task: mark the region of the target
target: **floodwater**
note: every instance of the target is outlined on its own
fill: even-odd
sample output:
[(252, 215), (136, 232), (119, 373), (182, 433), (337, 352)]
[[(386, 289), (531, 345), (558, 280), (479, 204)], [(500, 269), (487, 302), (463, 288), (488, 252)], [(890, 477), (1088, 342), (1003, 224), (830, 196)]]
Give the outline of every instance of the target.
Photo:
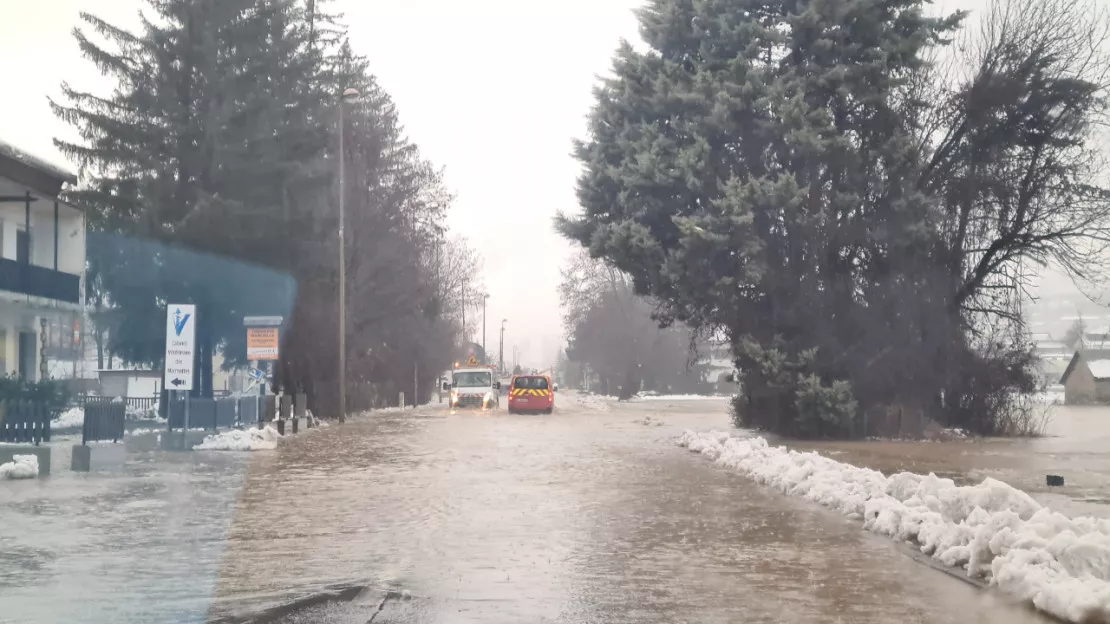
[(0, 622), (200, 622), (249, 612), (352, 583), (405, 595), (404, 607), (375, 613), (373, 600), (340, 618), (307, 616), (282, 621), (468, 622), (861, 622), (1040, 622), (1039, 616), (911, 560), (893, 543), (828, 510), (765, 489), (673, 444), (683, 429), (728, 428), (726, 401), (578, 402), (572, 392), (562, 392), (553, 416), (532, 416), (448, 411), (436, 406), (405, 413), (378, 413), (283, 441), (276, 452), (132, 453), (124, 471), (84, 475), (58, 469), (48, 480), (0, 483)]
[[(880, 470), (887, 474), (904, 470), (924, 474), (933, 472), (962, 484), (977, 483), (988, 477), (995, 478), (1030, 493), (1040, 503), (1069, 516), (1086, 515), (1110, 519), (1110, 407), (1046, 405), (1048, 419), (1044, 437), (1039, 438), (950, 440), (941, 442), (788, 442), (789, 446), (802, 450), (815, 450), (840, 461)], [(1045, 475), (1057, 475), (1065, 478), (1064, 487), (1048, 487)]]

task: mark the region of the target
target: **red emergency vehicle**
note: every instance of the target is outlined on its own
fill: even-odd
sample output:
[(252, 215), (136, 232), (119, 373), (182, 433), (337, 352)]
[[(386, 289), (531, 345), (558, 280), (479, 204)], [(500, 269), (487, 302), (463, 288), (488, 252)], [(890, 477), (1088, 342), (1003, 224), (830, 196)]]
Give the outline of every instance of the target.
[(508, 393), (508, 410), (510, 414), (528, 412), (552, 413), (554, 406), (554, 394), (558, 387), (545, 375), (532, 374), (528, 375), (516, 375), (512, 378)]

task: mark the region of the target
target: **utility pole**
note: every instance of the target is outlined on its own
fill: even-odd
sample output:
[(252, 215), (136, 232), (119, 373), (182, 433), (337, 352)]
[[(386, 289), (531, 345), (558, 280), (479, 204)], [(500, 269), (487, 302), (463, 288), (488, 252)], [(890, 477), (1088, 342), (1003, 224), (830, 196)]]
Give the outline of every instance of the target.
[(338, 252), (339, 292), (338, 315), (339, 363), (338, 367), (339, 383), (339, 423), (345, 422), (346, 402), (345, 302), (345, 186), (345, 165), (344, 136), (345, 132), (344, 113), (346, 102), (356, 99), (360, 96), (359, 92), (352, 88), (347, 88), (342, 94), (339, 104), (339, 177)]
[(461, 293), (462, 325), (462, 345), (465, 350), (467, 347), (467, 337), (465, 317), (466, 299), (466, 284), (464, 279), (461, 286), (462, 291)]
[(487, 294), (483, 294), (483, 326), (482, 343), (483, 355), (488, 361), (488, 357), (486, 354), (486, 303), (490, 296)]
[(505, 372), (504, 361), (504, 342), (505, 324), (507, 321), (507, 319), (503, 319), (501, 326), (500, 334), (499, 357), (499, 369), (502, 373)]

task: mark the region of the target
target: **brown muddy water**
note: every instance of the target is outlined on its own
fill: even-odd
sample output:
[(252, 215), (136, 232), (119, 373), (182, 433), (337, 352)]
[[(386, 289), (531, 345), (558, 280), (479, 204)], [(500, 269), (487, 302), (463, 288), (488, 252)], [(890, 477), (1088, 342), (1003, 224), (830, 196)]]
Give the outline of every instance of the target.
[[(1030, 493), (1039, 502), (1069, 516), (1085, 515), (1110, 519), (1110, 407), (1086, 407), (1057, 405), (1048, 407), (1048, 421), (1044, 436), (1036, 438), (1002, 439), (996, 438), (937, 441), (787, 442), (788, 446), (801, 450), (815, 450), (837, 460), (882, 471), (886, 474), (905, 471), (949, 477), (962, 484), (976, 483), (987, 477), (995, 478)], [(1065, 486), (1048, 487), (1045, 480), (1048, 474), (1065, 477)]]
[(725, 401), (596, 402), (586, 407), (566, 392), (553, 416), (457, 413), (435, 408), (408, 415), (372, 416), (296, 440), (252, 462), (228, 538), (212, 613), (221, 614), (336, 583), (353, 581), (409, 593), (413, 606), (391, 621), (434, 622), (1036, 622), (1041, 618), (910, 560), (886, 539), (863, 532), (857, 524), (815, 505), (785, 497), (715, 467), (672, 443), (684, 428), (722, 428), (729, 424)]
[(380, 592), (405, 592), (405, 610), (372, 613), (372, 603), (337, 616), (308, 615), (283, 621), (323, 622), (506, 623), (680, 622), (1019, 623), (1043, 621), (1039, 616), (911, 560), (895, 544), (820, 506), (772, 492), (674, 445), (683, 429), (728, 429), (725, 400), (613, 402), (580, 400), (564, 391), (552, 416), (531, 416), (450, 411), (435, 406), (407, 413), (379, 413), (282, 441), (277, 450), (251, 453), (135, 453), (121, 472), (81, 475), (64, 471), (33, 482), (0, 483), (0, 622), (201, 622), (250, 613), (337, 586), (364, 585)]

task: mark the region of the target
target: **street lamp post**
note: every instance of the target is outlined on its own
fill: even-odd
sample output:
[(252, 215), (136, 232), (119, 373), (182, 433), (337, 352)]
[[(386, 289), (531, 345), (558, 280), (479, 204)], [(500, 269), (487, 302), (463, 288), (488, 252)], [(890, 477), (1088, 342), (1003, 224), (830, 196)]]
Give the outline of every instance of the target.
[(503, 319), (501, 326), (500, 334), (499, 355), (499, 369), (501, 372), (505, 372), (504, 361), (504, 342), (505, 324), (507, 321), (507, 319)]
[(486, 303), (490, 296), (488, 294), (484, 294), (483, 297), (483, 338), (482, 342), (483, 356), (487, 358), (488, 362), (488, 357), (486, 354)]
[(338, 226), (339, 299), (338, 322), (339, 356), (339, 423), (345, 423), (346, 403), (345, 300), (345, 166), (344, 138), (345, 133), (344, 112), (346, 103), (358, 98), (360, 94), (356, 89), (346, 88), (342, 94), (339, 105), (339, 203)]

